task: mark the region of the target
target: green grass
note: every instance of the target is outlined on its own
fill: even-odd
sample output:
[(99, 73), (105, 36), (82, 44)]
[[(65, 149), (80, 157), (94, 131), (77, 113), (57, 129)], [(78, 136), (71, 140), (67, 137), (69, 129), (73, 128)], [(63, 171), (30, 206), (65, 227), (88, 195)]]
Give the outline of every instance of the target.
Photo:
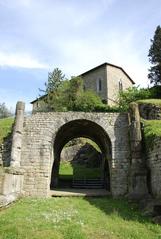
[(59, 174), (59, 178), (62, 179), (68, 179), (72, 180), (73, 176), (73, 168), (70, 162), (60, 162)]
[(97, 179), (101, 178), (101, 174), (102, 170), (99, 166), (99, 168), (88, 168), (83, 165), (76, 165), (75, 167), (74, 165), (73, 174), (75, 179), (94, 179), (98, 178)]
[(108, 198), (71, 198), (65, 197), (63, 198), (37, 199), (26, 198), (17, 202), (7, 209), (0, 211), (0, 239), (45, 239), (43, 238), (52, 239), (161, 239), (161, 226), (156, 225), (151, 223), (150, 219), (143, 217), (134, 205), (129, 205), (126, 200), (119, 200)]
[(146, 146), (151, 148), (153, 147), (154, 139), (158, 137), (161, 137), (161, 120), (143, 120), (144, 126), (144, 135)]
[(3, 141), (3, 140), (11, 131), (14, 120), (14, 118), (3, 118), (5, 119), (0, 119), (0, 145)]
[(59, 174), (59, 178), (62, 179), (72, 179), (74, 177), (76, 179), (87, 179), (100, 178), (101, 176), (102, 169), (100, 168), (88, 168), (84, 166), (86, 165), (79, 165), (79, 164), (72, 166), (70, 162), (61, 162), (60, 165)]
[(142, 103), (147, 104), (151, 104), (159, 106), (161, 106), (161, 99), (146, 99), (142, 100), (140, 100), (136, 101), (140, 104)]

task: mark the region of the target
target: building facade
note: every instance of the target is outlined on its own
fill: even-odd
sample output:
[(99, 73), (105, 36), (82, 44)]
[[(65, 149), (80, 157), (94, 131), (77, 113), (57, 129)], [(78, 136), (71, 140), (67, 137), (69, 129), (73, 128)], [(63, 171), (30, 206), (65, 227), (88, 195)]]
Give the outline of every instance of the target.
[(135, 84), (134, 82), (126, 72), (120, 67), (112, 64), (106, 63), (104, 63), (80, 75), (83, 78), (84, 82), (84, 86), (85, 90), (87, 90), (91, 89), (99, 95), (104, 103), (106, 103), (109, 105), (113, 105), (117, 104), (117, 99), (119, 91), (124, 90), (128, 88), (133, 86)]
[[(104, 63), (83, 73), (79, 75), (83, 80), (84, 82), (84, 89), (87, 90), (92, 90), (98, 94), (104, 103), (105, 103), (111, 106), (112, 105), (116, 105), (119, 91), (127, 89), (130, 87), (132, 87), (135, 83), (125, 71), (121, 67), (108, 63)], [(44, 102), (43, 100), (46, 95), (42, 97), (31, 102), (33, 106), (33, 111), (37, 110)]]

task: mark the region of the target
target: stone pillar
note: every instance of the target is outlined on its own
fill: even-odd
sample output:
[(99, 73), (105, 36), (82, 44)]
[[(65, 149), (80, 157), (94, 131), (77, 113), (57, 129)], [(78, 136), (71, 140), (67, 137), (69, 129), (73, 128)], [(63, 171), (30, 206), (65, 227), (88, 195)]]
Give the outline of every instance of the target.
[(130, 106), (129, 122), (130, 124), (130, 137), (131, 157), (130, 174), (129, 189), (129, 193), (128, 197), (135, 200), (140, 199), (148, 195), (147, 180), (147, 171), (145, 162), (142, 156), (142, 141), (141, 126), (139, 110), (138, 105), (137, 103), (131, 103)]
[(21, 152), (22, 136), (23, 127), (24, 117), (25, 103), (19, 101), (18, 103), (17, 101), (16, 109), (15, 122), (13, 132), (12, 146), (11, 151), (11, 167), (20, 167), (21, 156)]

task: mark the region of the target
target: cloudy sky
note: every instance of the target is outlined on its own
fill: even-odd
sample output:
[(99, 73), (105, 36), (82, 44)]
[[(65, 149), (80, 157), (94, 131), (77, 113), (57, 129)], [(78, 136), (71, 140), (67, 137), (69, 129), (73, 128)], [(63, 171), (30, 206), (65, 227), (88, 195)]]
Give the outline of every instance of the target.
[(107, 62), (121, 66), (131, 77), (135, 81), (137, 85), (147, 86), (148, 82), (147, 76), (149, 65), (147, 54), (150, 46), (150, 39), (153, 38), (154, 32), (157, 26), (161, 24), (161, 0), (76, 0), (0, 0), (0, 103), (5, 102), (8, 107), (14, 108), (17, 101), (22, 100), (26, 102), (26, 107), (29, 111), (30, 107), (29, 102), (35, 99), (39, 94), (38, 88), (43, 88), (49, 72), (56, 67), (59, 67), (68, 77), (79, 74), (102, 63)]

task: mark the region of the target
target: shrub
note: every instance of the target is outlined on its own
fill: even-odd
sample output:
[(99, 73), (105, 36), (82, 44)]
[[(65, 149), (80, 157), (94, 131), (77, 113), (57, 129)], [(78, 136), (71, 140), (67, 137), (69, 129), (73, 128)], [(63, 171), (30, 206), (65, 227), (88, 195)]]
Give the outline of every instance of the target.
[(146, 99), (151, 98), (151, 94), (150, 89), (140, 89), (137, 87), (131, 87), (126, 90), (119, 93), (118, 102), (120, 110), (122, 110), (127, 111), (129, 107), (129, 104), (132, 102), (142, 99)]
[(83, 91), (85, 92), (81, 92), (76, 99), (75, 102), (74, 110), (79, 111), (84, 111), (86, 112), (89, 111), (87, 112), (96, 111), (94, 110), (100, 107), (104, 108), (104, 104), (102, 102), (99, 96), (98, 96), (92, 91)]

